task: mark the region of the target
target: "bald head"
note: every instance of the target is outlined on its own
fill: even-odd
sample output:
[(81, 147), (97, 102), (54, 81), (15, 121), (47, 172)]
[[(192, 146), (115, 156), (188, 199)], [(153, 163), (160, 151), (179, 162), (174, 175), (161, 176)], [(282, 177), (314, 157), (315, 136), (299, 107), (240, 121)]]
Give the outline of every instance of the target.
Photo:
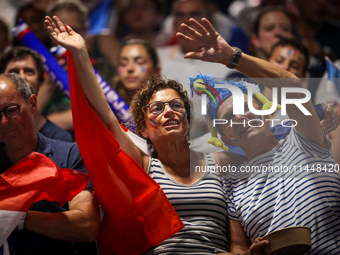
[(14, 73), (7, 73), (5, 74), (0, 74), (0, 81), (4, 81), (4, 83), (0, 82), (3, 84), (11, 85), (21, 94), (23, 98), (27, 98), (31, 96), (33, 94), (32, 90), (26, 80), (22, 77)]

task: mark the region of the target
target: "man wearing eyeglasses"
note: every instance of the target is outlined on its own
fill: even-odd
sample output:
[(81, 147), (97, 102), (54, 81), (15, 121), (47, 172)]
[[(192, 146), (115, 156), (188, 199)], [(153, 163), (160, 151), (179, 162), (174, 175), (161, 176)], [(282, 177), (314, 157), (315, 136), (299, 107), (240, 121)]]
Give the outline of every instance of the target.
[[(44, 81), (44, 74), (43, 63), (41, 58), (39, 54), (29, 48), (23, 47), (18, 46), (13, 48), (4, 54), (0, 60), (0, 73), (16, 73), (22, 77), (25, 78), (29, 85), (35, 95), (37, 95), (39, 90), (41, 86)], [(43, 134), (47, 138), (66, 141), (72, 142), (73, 140), (71, 134), (65, 130), (56, 125), (44, 117), (40, 112), (36, 111), (34, 121), (36, 130)]]
[[(11, 254), (35, 254), (96, 254), (95, 240), (99, 230), (100, 219), (98, 202), (91, 184), (81, 192), (71, 201), (67, 203), (62, 207), (57, 203), (44, 200), (34, 203), (30, 209), (20, 222), (17, 228), (11, 235), (9, 243)], [(37, 108), (37, 100), (25, 79), (15, 74), (0, 74), (0, 175), (8, 169), (34, 151), (41, 153), (53, 160), (60, 168), (70, 168), (86, 173), (85, 168), (76, 144), (49, 139), (36, 132), (34, 118), (34, 114)]]

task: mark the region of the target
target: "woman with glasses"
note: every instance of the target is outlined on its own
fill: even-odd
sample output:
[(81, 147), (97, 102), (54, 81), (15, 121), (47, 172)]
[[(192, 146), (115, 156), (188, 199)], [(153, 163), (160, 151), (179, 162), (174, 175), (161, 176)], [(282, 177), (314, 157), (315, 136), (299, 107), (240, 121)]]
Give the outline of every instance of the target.
[[(227, 212), (225, 194), (223, 190), (221, 178), (217, 171), (209, 171), (209, 166), (213, 169), (217, 167), (216, 160), (221, 165), (227, 165), (232, 163), (239, 163), (244, 160), (229, 154), (215, 160), (214, 155), (194, 152), (190, 150), (188, 140), (190, 125), (191, 107), (187, 92), (183, 90), (182, 85), (173, 80), (166, 80), (156, 77), (149, 79), (133, 99), (131, 105), (138, 133), (147, 139), (151, 149), (152, 158), (143, 153), (131, 140), (121, 128), (115, 116), (112, 112), (92, 70), (92, 68), (83, 38), (72, 30), (69, 26), (65, 27), (63, 23), (56, 17), (46, 17), (45, 23), (52, 39), (71, 52), (78, 74), (78, 78), (82, 88), (91, 106), (123, 149), (127, 153), (160, 185), (184, 223), (185, 228), (145, 254), (159, 254), (164, 252), (182, 254), (216, 254), (225, 252), (229, 250), (229, 245), (227, 235)], [(194, 172), (198, 165), (203, 171)], [(256, 245), (250, 249), (257, 249)]]

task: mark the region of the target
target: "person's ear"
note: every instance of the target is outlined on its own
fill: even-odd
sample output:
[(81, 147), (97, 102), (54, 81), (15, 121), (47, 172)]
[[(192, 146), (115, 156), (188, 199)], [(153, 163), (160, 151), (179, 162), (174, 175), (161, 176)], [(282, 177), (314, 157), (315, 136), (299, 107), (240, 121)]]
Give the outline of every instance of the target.
[(225, 144), (233, 146), (237, 146), (236, 145), (231, 139), (228, 135), (223, 134), (221, 137), (221, 139)]
[(37, 109), (37, 99), (36, 95), (32, 94), (28, 99), (27, 101), (29, 102), (30, 106), (30, 110), (33, 115)]

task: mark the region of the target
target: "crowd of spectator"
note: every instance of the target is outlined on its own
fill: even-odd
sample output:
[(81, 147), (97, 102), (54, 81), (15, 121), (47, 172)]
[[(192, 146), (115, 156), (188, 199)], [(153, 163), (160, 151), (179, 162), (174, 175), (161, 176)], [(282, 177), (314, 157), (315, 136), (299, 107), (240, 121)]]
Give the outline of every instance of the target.
[[(171, 109), (176, 112), (184, 111), (182, 137), (173, 139), (186, 151), (190, 145), (182, 142), (189, 132), (186, 121), (190, 122), (192, 138), (200, 138), (210, 132), (211, 121), (197, 114), (187, 117), (189, 96), (194, 110), (201, 110), (201, 98), (192, 91), (193, 85), (188, 78), (200, 74), (213, 75), (216, 80), (240, 81), (249, 78), (301, 78), (298, 83), (311, 92), (311, 100), (306, 107), (329, 103), (324, 116), (317, 118), (306, 118), (289, 109), (289, 115), (304, 123), (286, 134), (287, 140), (277, 145), (276, 131), (268, 126), (263, 128), (263, 133), (251, 140), (233, 139), (229, 126), (218, 134), (225, 144), (241, 148), (243, 153), (234, 157), (226, 156), (222, 161), (219, 150), (208, 156), (197, 156), (199, 160), (214, 161), (211, 165), (220, 165), (228, 161), (238, 165), (245, 160), (244, 166), (255, 164), (254, 158), (265, 164), (265, 157), (273, 158), (273, 164), (288, 164), (285, 158), (294, 157), (290, 154), (295, 146), (304, 148), (295, 152), (308, 165), (315, 157), (322, 162), (340, 164), (340, 130), (337, 126), (339, 121), (340, 96), (327, 91), (321, 77), (327, 77), (326, 57), (340, 67), (340, 8), (336, 0), (264, 0), (260, 1), (242, 0), (92, 0), (33, 0), (19, 1), (7, 0), (0, 3), (0, 70), (3, 94), (0, 98), (0, 126), (20, 116), (20, 102), (14, 105), (19, 109), (19, 115), (11, 118), (8, 105), (3, 104), (8, 98), (23, 99), (28, 132), (33, 138), (26, 142), (24, 132), (15, 140), (10, 140), (7, 134), (0, 134), (1, 142), (0, 158), (7, 161), (0, 170), (0, 174), (18, 162), (31, 151), (41, 151), (40, 144), (50, 144), (41, 137), (71, 142), (75, 142), (70, 98), (63, 93), (44, 70), (44, 58), (35, 51), (25, 47), (10, 31), (22, 21), (26, 23), (34, 34), (48, 50), (61, 44), (72, 51), (73, 56), (81, 56), (81, 49), (70, 46), (72, 41), (60, 41), (59, 34), (47, 29), (45, 25), (56, 26), (53, 20), (45, 17), (57, 16), (63, 24), (67, 24), (82, 39), (92, 64), (117, 93), (134, 109), (140, 107), (136, 102), (145, 96), (142, 89), (151, 91), (143, 108), (138, 114), (143, 118), (141, 127), (137, 127), (139, 135), (144, 137), (152, 148), (157, 148), (161, 157), (142, 155), (127, 137), (117, 130), (116, 121), (101, 98), (97, 100), (85, 78), (80, 79), (82, 87), (92, 107), (125, 150), (155, 179), (164, 178), (174, 179), (180, 187), (185, 184), (192, 184), (200, 178), (185, 178), (171, 168), (177, 160), (164, 160), (173, 150), (161, 150), (166, 140), (161, 134), (152, 135), (148, 130), (157, 129), (156, 116)], [(245, 177), (229, 176), (222, 180), (219, 176), (203, 177), (212, 178), (218, 183), (218, 192), (224, 189), (226, 200), (220, 205), (231, 223), (218, 219), (223, 223), (211, 226), (224, 238), (212, 238), (217, 248), (210, 251), (204, 244), (201, 248), (215, 254), (231, 251), (256, 253), (268, 244), (256, 238), (275, 230), (270, 224), (287, 227), (279, 212), (281, 204), (265, 203), (269, 196), (283, 197), (282, 190), (275, 188), (279, 183), (271, 183), (270, 192), (258, 200), (266, 212), (278, 219), (252, 225), (263, 220), (260, 215), (249, 216), (250, 203), (244, 193), (257, 192), (263, 188), (238, 180)], [(74, 242), (93, 242), (95, 238), (88, 232), (99, 233), (99, 207), (91, 185), (70, 203), (70, 208), (57, 208), (55, 212), (69, 212), (71, 225), (63, 221), (56, 234), (49, 234), (49, 227), (55, 225), (54, 219), (46, 217), (50, 226), (36, 227), (39, 215), (28, 214), (28, 230), (61, 242), (69, 242), (75, 252)], [(315, 246), (322, 247), (340, 230), (333, 227), (331, 220), (338, 221), (340, 216), (336, 211), (327, 222), (320, 216), (315, 216), (312, 230)], [(229, 46), (236, 47), (242, 52), (243, 63), (234, 70), (229, 59), (234, 54)], [(68, 147), (71, 152), (68, 157), (78, 162), (68, 164), (76, 169), (84, 169), (77, 147)], [(334, 193), (339, 187), (339, 176), (323, 178), (322, 184), (308, 183), (319, 190), (330, 182), (334, 182)], [(222, 99), (228, 105), (216, 109), (215, 117), (226, 118), (220, 111), (230, 111), (231, 99), (230, 95)], [(86, 212), (82, 219), (90, 224), (92, 229), (84, 227), (75, 218), (74, 211), (79, 214), (79, 208), (85, 208)], [(162, 249), (178, 242), (176, 237), (154, 250), (149, 254), (162, 254)], [(163, 102), (160, 113), (154, 111), (148, 103), (152, 99)], [(259, 88), (267, 98), (271, 99), (273, 85), (264, 85)], [(239, 236), (229, 238), (226, 234), (228, 223)], [(76, 60), (76, 67), (89, 71), (86, 58), (83, 63)], [(336, 244), (329, 244), (327, 254), (337, 254)], [(64, 239), (60, 231), (70, 231), (70, 226), (74, 226), (76, 230)], [(207, 40), (216, 32), (219, 36), (214, 46)], [(305, 203), (293, 207), (301, 214), (305, 213)], [(34, 210), (47, 214), (54, 205), (41, 209), (36, 206)], [(338, 198), (333, 197), (328, 200), (336, 208), (340, 207)], [(66, 59), (62, 57), (57, 60), (67, 73)], [(85, 229), (89, 234), (79, 239), (73, 237)], [(64, 147), (63, 142), (55, 142), (51, 151)], [(321, 229), (329, 233), (329, 238), (323, 239), (319, 237)], [(15, 73), (24, 78), (27, 82), (11, 77), (9, 73)], [(15, 234), (11, 238), (36, 238), (28, 233), (26, 237)], [(228, 61), (219, 57), (218, 49), (228, 57)], [(302, 224), (308, 220), (295, 218), (295, 224)], [(178, 239), (186, 239), (185, 233), (179, 232)], [(83, 74), (89, 81), (95, 83), (91, 75)], [(187, 242), (184, 250), (189, 252), (191, 243)], [(200, 48), (202, 40), (206, 40), (207, 47)], [(233, 198), (242, 196), (247, 201), (243, 202)], [(323, 191), (313, 191), (318, 199)], [(190, 214), (185, 214), (184, 218), (191, 222)], [(172, 100), (183, 98), (177, 102), (178, 110)], [(27, 90), (27, 95), (22, 92), (18, 86)], [(171, 184), (160, 183), (163, 189)], [(92, 249), (80, 254), (89, 254), (94, 251)], [(15, 254), (25, 254), (19, 248)], [(286, 87), (298, 86), (293, 82)], [(248, 89), (240, 87), (246, 95)], [(192, 188), (186, 190), (191, 197)], [(238, 115), (229, 118), (237, 121)], [(203, 55), (195, 55), (199, 49)], [(183, 165), (186, 174), (189, 167)], [(317, 248), (313, 254), (321, 254)], [(302, 189), (301, 197), (307, 196)], [(23, 146), (24, 142), (29, 143), (28, 147)], [(289, 148), (283, 153), (282, 147)], [(326, 116), (326, 121), (318, 122)], [(320, 205), (320, 210), (324, 210), (324, 205)], [(156, 171), (161, 168), (162, 174)]]

